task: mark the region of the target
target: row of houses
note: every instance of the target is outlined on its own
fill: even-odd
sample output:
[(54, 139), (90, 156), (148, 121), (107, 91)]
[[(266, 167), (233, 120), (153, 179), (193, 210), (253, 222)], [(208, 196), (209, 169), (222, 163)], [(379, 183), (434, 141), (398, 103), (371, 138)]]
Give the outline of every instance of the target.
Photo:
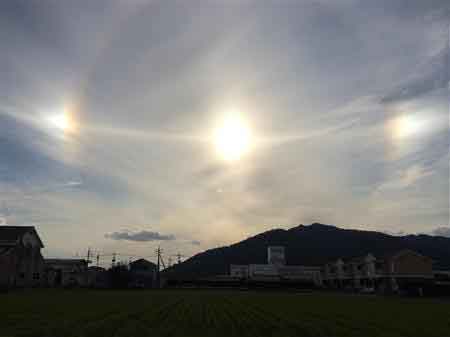
[[(112, 283), (112, 278), (117, 274), (109, 272), (103, 268), (95, 266), (89, 266), (89, 262), (85, 259), (44, 259), (41, 252), (44, 245), (37, 232), (33, 226), (0, 226), (0, 288), (33, 287), (94, 287), (103, 288), (110, 287)], [(132, 262), (127, 268), (126, 282), (130, 283), (130, 287), (153, 287), (156, 274), (156, 265), (149, 261), (142, 259)]]
[(365, 256), (352, 258), (347, 260), (339, 259), (325, 265), (322, 272), (324, 285), (330, 288), (349, 289), (365, 289), (373, 291), (388, 292), (396, 292), (413, 288), (419, 290), (424, 287), (433, 283), (438, 272), (433, 270), (433, 260), (428, 257), (411, 250), (402, 250), (397, 252), (378, 256), (369, 253)]
[(308, 283), (316, 287), (332, 289), (340, 289), (386, 293), (397, 293), (413, 289), (420, 294), (424, 288), (436, 285), (443, 285), (450, 286), (450, 271), (433, 270), (433, 259), (411, 250), (403, 250), (393, 253), (377, 256), (369, 253), (364, 256), (345, 259), (339, 259), (327, 263), (323, 266), (299, 266), (285, 265), (284, 247), (276, 246), (269, 246), (267, 252), (268, 264), (230, 265), (229, 276), (233, 279), (253, 282), (257, 281), (274, 282), (290, 282)]
[[(332, 261), (322, 266), (301, 266), (286, 265), (285, 250), (283, 246), (269, 246), (267, 250), (268, 264), (230, 265), (229, 276), (224, 280), (246, 281), (263, 283), (308, 284), (319, 288), (364, 290), (386, 292), (397, 292), (413, 288), (420, 292), (429, 284), (450, 286), (450, 271), (433, 270), (433, 259), (410, 250), (403, 250), (395, 253), (378, 256), (369, 253), (364, 256)], [(0, 288), (29, 287), (97, 287), (101, 288), (114, 287), (117, 283), (120, 287), (147, 288), (156, 286), (157, 266), (151, 262), (143, 259), (132, 262), (127, 266), (120, 266), (107, 271), (101, 267), (89, 266), (89, 261), (82, 259), (44, 259), (40, 251), (44, 246), (35, 228), (31, 226), (0, 226)]]

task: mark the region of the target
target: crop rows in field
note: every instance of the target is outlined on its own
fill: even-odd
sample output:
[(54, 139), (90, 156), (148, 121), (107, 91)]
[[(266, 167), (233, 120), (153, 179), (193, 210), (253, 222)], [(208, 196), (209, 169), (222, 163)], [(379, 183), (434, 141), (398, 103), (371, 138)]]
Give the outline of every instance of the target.
[(409, 300), (312, 294), (260, 293), (205, 291), (99, 291), (38, 291), (2, 295), (0, 311), (0, 336), (62, 336), (66, 337), (115, 336), (139, 337), (146, 336), (181, 336), (185, 337), (216, 336), (408, 336), (424, 335), (429, 336), (450, 336), (450, 319), (448, 315), (449, 301)]

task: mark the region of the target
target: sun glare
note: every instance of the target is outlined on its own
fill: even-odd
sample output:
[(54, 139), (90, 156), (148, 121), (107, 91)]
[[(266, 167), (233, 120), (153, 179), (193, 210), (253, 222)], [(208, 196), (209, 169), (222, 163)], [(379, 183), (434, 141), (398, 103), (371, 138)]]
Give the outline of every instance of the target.
[(404, 115), (397, 118), (392, 122), (393, 136), (397, 139), (403, 139), (408, 138), (415, 135), (423, 130), (425, 126), (425, 122), (415, 116)]
[(54, 127), (62, 130), (65, 131), (70, 127), (69, 119), (68, 119), (67, 115), (63, 114), (57, 114), (59, 115), (55, 115), (48, 118), (49, 123)]
[(48, 117), (47, 118), (47, 122), (49, 126), (50, 127), (64, 134), (69, 133), (75, 131), (75, 124), (69, 113), (66, 111), (62, 111), (54, 114)]
[(246, 121), (237, 115), (235, 116), (230, 116), (224, 119), (221, 124), (217, 127), (214, 133), (214, 142), (217, 153), (219, 154), (221, 158), (227, 161), (234, 161), (239, 159), (249, 151), (251, 147), (252, 137), (250, 129)]

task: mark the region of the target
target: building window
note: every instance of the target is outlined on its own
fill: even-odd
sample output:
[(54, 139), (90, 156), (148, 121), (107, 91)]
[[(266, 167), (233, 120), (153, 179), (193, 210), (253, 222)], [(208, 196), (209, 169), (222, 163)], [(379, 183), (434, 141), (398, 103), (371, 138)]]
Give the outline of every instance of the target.
[(40, 274), (38, 273), (34, 273), (33, 276), (34, 281), (35, 280), (39, 280), (40, 278)]

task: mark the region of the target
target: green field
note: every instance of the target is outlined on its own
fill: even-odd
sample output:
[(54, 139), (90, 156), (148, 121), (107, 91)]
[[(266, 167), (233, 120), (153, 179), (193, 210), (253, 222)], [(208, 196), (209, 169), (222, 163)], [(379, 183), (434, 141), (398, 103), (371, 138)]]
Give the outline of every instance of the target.
[(418, 336), (450, 336), (450, 301), (442, 300), (388, 298), (350, 295), (248, 292), (230, 291), (189, 291), (185, 290), (143, 291), (32, 290), (0, 295), (0, 336), (56, 336), (60, 337), (79, 336), (181, 336), (185, 337), (214, 336)]

